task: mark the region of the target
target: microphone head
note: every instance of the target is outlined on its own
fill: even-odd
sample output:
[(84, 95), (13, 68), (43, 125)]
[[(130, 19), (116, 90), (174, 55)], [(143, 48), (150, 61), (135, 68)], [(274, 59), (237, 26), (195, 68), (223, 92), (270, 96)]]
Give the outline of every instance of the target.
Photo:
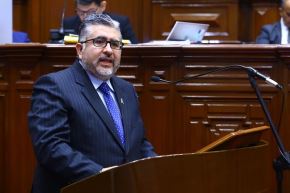
[(151, 79), (153, 82), (160, 82), (161, 80), (162, 79), (158, 76), (152, 76)]

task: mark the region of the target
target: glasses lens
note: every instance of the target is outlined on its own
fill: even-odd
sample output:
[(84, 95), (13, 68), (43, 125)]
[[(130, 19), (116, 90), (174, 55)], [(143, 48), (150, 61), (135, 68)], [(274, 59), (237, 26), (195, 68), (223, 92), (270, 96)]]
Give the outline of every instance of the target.
[(105, 47), (106, 43), (107, 45), (107, 40), (104, 38), (97, 38), (93, 40), (94, 45), (97, 47)]
[(93, 38), (93, 43), (95, 47), (106, 47), (107, 43), (109, 43), (111, 48), (114, 49), (121, 49), (123, 45), (121, 41), (114, 40), (110, 41), (106, 41), (108, 40), (105, 38), (99, 37), (94, 39)]
[(122, 47), (122, 43), (119, 41), (111, 41), (110, 44), (111, 48), (114, 49), (121, 49)]
[(83, 11), (79, 9), (77, 9), (77, 14), (80, 16), (86, 16), (96, 12), (98, 10), (94, 9), (91, 9), (87, 11)]

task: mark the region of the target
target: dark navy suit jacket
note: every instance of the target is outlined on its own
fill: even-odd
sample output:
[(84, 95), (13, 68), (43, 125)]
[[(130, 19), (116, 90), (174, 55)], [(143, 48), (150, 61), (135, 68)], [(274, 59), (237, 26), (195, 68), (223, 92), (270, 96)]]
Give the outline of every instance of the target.
[(32, 190), (33, 193), (58, 193), (62, 187), (88, 176), (98, 173), (102, 168), (126, 163), (135, 160), (156, 155), (151, 144), (145, 139), (145, 131), (139, 110), (139, 105), (137, 96), (133, 86), (128, 82), (117, 77), (112, 77), (111, 81), (121, 111), (126, 143), (124, 148), (122, 145), (113, 122), (98, 94), (85, 71), (77, 60), (73, 65), (66, 69), (58, 72), (45, 75), (38, 80), (35, 85), (32, 98), (31, 109), (28, 115), (29, 119), (29, 128), (36, 156), (38, 162), (34, 178)]
[[(104, 14), (105, 14), (109, 15), (112, 19), (119, 22), (120, 24), (120, 28), (122, 36), (123, 40), (124, 39), (130, 40), (132, 44), (138, 43), (137, 39), (132, 28), (128, 17), (105, 12)], [(64, 28), (67, 29), (74, 29), (77, 35), (79, 32), (79, 27), (81, 23), (81, 22), (80, 18), (76, 15), (77, 16), (68, 17), (64, 19)]]
[(257, 37), (256, 42), (256, 43), (261, 44), (281, 44), (281, 26), (280, 21), (273, 24), (269, 24), (265, 25), (262, 27), (260, 35)]

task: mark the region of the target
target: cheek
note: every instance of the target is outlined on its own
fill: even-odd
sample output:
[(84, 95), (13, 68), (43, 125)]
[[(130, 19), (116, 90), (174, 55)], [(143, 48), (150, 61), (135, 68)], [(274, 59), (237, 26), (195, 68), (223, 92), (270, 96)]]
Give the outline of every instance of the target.
[(88, 51), (84, 51), (82, 57), (83, 60), (89, 61), (91, 62), (97, 59), (98, 57), (99, 59), (100, 53), (95, 51), (91, 51), (87, 50)]
[(116, 53), (114, 54), (115, 60), (116, 60), (120, 61), (121, 57), (121, 52)]

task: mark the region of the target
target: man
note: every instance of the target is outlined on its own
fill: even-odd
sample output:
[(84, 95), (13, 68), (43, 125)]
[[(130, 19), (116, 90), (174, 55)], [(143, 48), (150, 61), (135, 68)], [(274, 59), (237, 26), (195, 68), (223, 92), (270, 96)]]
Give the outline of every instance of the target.
[(120, 25), (121, 33), (123, 37), (123, 39), (128, 40), (132, 43), (138, 43), (137, 38), (136, 38), (130, 23), (128, 17), (114, 14), (105, 12), (106, 7), (107, 3), (105, 0), (75, 0), (76, 4), (76, 11), (77, 15), (67, 18), (64, 19), (64, 28), (67, 29), (74, 29), (76, 33), (78, 33), (81, 22), (88, 14), (95, 13), (104, 13), (109, 15), (112, 19), (117, 21)]
[(76, 49), (79, 59), (74, 62), (72, 66), (64, 70), (43, 76), (35, 84), (32, 97), (31, 109), (28, 115), (30, 132), (38, 163), (33, 183), (32, 193), (57, 193), (63, 187), (71, 183), (104, 170), (109, 167), (120, 165), (131, 161), (156, 155), (151, 144), (145, 138), (145, 131), (138, 107), (138, 99), (132, 84), (115, 76), (120, 64), (122, 44), (120, 30), (116, 24), (109, 16), (101, 14), (90, 14), (80, 26), (80, 42), (76, 44)]
[(260, 35), (256, 38), (256, 43), (263, 44), (286, 44), (290, 43), (290, 38), (287, 38), (289, 33), (289, 37), (290, 37), (289, 31), (290, 23), (290, 0), (281, 0), (279, 10), (281, 18), (280, 21), (277, 22), (273, 24), (269, 24), (262, 27)]

